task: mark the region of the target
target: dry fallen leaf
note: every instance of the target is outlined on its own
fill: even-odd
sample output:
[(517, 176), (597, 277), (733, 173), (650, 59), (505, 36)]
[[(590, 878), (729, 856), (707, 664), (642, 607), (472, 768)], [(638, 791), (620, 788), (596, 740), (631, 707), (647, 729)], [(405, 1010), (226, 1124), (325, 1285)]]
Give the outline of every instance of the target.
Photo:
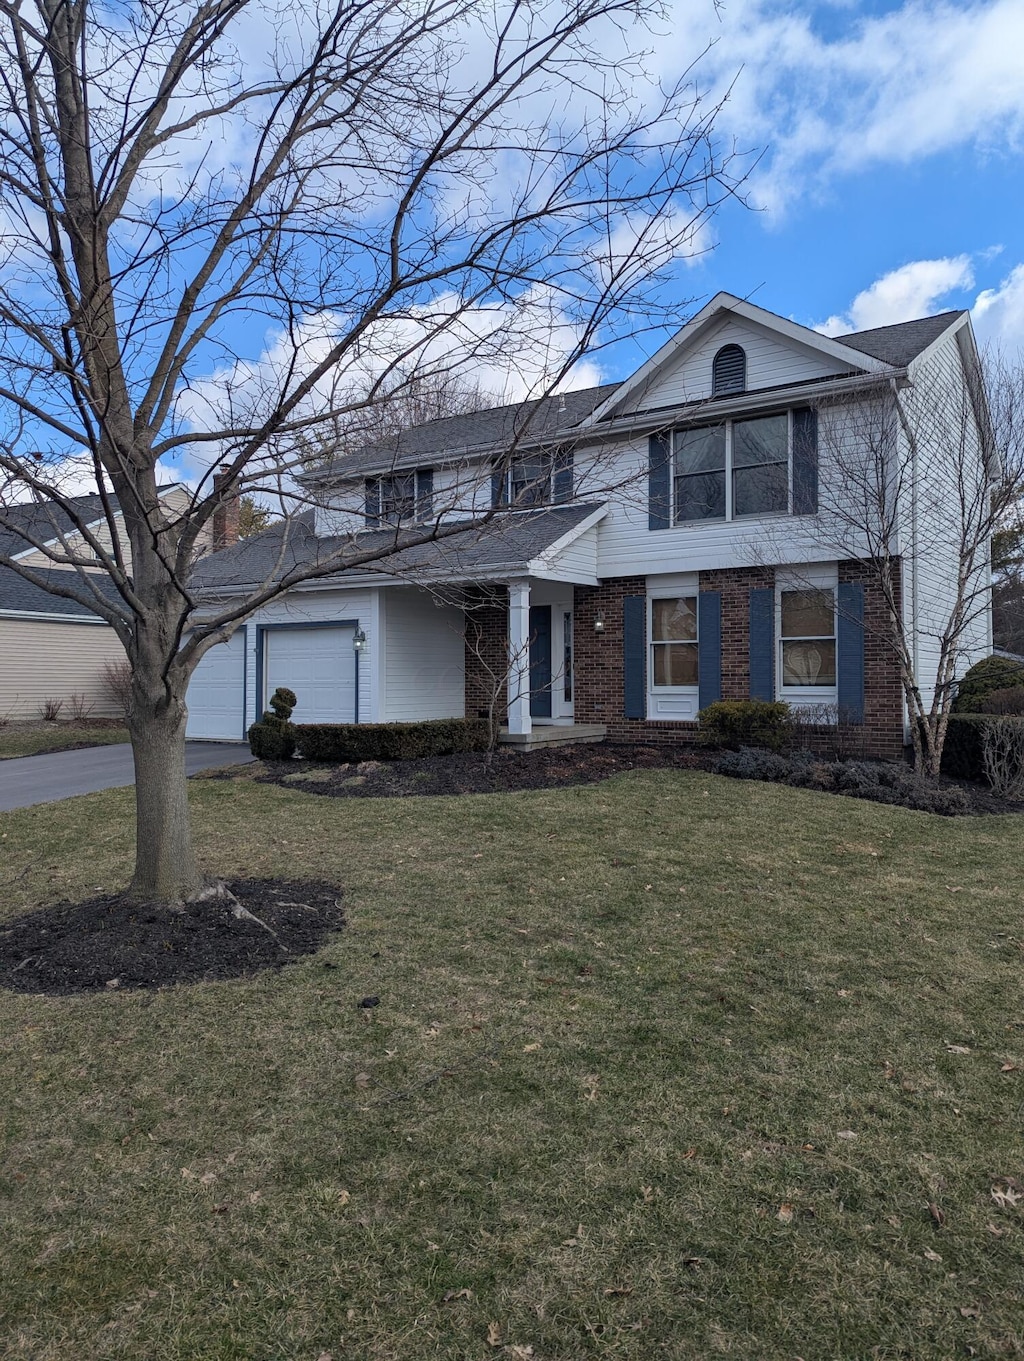
[(780, 1205), (777, 1215), (777, 1219), (781, 1222), (787, 1224), (792, 1222), (794, 1215), (794, 1208), (793, 1204), (788, 1202)]
[(473, 1298), (473, 1290), (466, 1288), (462, 1288), (455, 1290), (450, 1290), (445, 1293), (443, 1297), (443, 1302), (448, 1303), (459, 1300), (467, 1300)]
[(340, 1205), (344, 1206), (349, 1204), (351, 1200), (351, 1195), (347, 1189), (343, 1189), (338, 1192), (337, 1200)]
[(597, 1074), (588, 1075), (583, 1078), (584, 1091), (583, 1096), (586, 1101), (595, 1101), (598, 1096), (599, 1078)]
[(517, 1344), (509, 1346), (506, 1350), (509, 1357), (516, 1361), (527, 1361), (534, 1356), (534, 1348), (530, 1345), (523, 1346)]
[(536, 1042), (525, 1045), (523, 1049), (523, 1053), (531, 1053), (540, 1050), (542, 1046), (540, 1042)]
[(199, 1178), (200, 1183), (206, 1186), (209, 1186), (217, 1180), (216, 1174), (212, 1171), (208, 1171)]
[(966, 1046), (953, 1044), (947, 1044), (946, 1046), (947, 1052), (954, 1054), (966, 1055), (972, 1052), (970, 1048)]
[(369, 1087), (371, 1080), (370, 1075), (364, 1072), (355, 1075), (354, 1084), (358, 1089), (365, 1089)]
[(892, 1227), (897, 1229), (901, 1227), (901, 1220), (896, 1216), (888, 1216), (886, 1222)]
[(1021, 1193), (1008, 1186), (994, 1185), (991, 1189), (991, 1196), (1001, 1209), (1013, 1209), (1020, 1203), (1023, 1197)]
[(940, 1207), (934, 1203), (929, 1203), (928, 1207), (930, 1215), (937, 1226), (941, 1227), (944, 1225), (946, 1216)]
[(856, 1132), (852, 1130), (842, 1130), (837, 1132), (837, 1137), (846, 1140), (854, 1140), (858, 1137)]
[(333, 1361), (333, 1357), (332, 1354), (326, 1351), (322, 1351), (316, 1361)]
[(963, 891), (963, 886), (957, 886), (945, 885), (947, 891), (953, 893), (957, 893)]
[(652, 1186), (645, 1186), (641, 1188), (643, 1201), (646, 1205), (652, 1203), (654, 1199), (654, 1192)]
[(965, 1318), (981, 1319), (981, 1311), (979, 1307), (975, 1306), (960, 1306), (959, 1313)]
[(999, 1237), (1004, 1236), (1006, 1231), (998, 1227), (992, 1223), (988, 1223), (986, 1226), (988, 1232), (994, 1236)]
[(501, 1337), (501, 1331), (498, 1323), (493, 1321), (489, 1323), (487, 1333), (487, 1344), (493, 1347), (498, 1347), (502, 1346)]
[(941, 1255), (930, 1249), (925, 1249), (923, 1254), (926, 1259), (933, 1262), (941, 1262), (943, 1259)]
[(217, 1214), (226, 1214), (229, 1209), (229, 1204), (225, 1202), (213, 1207), (212, 1213)]
[(1018, 1065), (1013, 1063), (1005, 1063), (1001, 1066), (1000, 1071), (1005, 1073), (1021, 1071)]

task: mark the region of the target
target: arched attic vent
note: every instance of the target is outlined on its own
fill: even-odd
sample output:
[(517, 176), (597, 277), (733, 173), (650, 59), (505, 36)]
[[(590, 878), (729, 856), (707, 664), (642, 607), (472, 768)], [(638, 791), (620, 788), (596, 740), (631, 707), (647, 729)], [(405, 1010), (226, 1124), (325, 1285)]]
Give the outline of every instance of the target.
[(732, 393), (743, 393), (746, 389), (746, 358), (744, 350), (736, 344), (730, 344), (721, 348), (714, 357), (712, 377), (712, 396)]

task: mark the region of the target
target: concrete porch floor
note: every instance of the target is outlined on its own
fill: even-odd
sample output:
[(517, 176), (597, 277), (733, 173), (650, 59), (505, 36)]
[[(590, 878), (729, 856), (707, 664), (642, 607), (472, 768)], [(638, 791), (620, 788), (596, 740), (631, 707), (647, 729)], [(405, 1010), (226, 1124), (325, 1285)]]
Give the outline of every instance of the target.
[(498, 743), (516, 750), (528, 751), (579, 743), (598, 743), (606, 740), (607, 726), (598, 724), (535, 725), (529, 734), (510, 733), (506, 728), (501, 729)]

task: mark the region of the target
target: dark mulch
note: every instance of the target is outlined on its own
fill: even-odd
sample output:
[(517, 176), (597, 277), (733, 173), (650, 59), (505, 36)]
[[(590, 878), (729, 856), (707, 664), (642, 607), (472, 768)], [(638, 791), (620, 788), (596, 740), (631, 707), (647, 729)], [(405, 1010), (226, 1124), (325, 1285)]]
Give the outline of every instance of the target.
[(278, 968), (320, 948), (327, 936), (345, 924), (337, 888), (327, 883), (278, 880), (244, 880), (227, 884), (238, 902), (266, 925), (233, 916), (231, 900), (223, 899), (186, 905), (183, 910), (131, 902), (118, 895), (103, 895), (79, 903), (58, 903), (0, 925), (0, 987), (31, 994), (68, 995), (106, 990), (149, 989), (173, 984), (232, 978)]
[[(250, 778), (322, 796), (368, 798), (478, 794), (552, 788), (595, 783), (627, 770), (668, 768), (712, 771), (721, 753), (710, 749), (603, 743), (572, 745), (523, 753), (500, 748), (489, 761), (479, 752), (397, 761), (370, 761), (332, 766), (299, 761), (267, 762), (261, 767), (241, 767), (210, 772), (210, 779)], [(956, 786), (964, 791), (968, 804), (966, 815), (1024, 814), (1024, 804), (1002, 800), (983, 785), (942, 776), (939, 787)], [(859, 797), (852, 790), (821, 790), (842, 797)]]
[(326, 766), (303, 762), (267, 762), (260, 780), (331, 797), (389, 797), (476, 794), (552, 788), (598, 782), (626, 770), (664, 768), (693, 769), (708, 767), (708, 755), (693, 749), (641, 745), (577, 744), (525, 753), (499, 749), (489, 761), (479, 752), (385, 762), (369, 761), (348, 765)]

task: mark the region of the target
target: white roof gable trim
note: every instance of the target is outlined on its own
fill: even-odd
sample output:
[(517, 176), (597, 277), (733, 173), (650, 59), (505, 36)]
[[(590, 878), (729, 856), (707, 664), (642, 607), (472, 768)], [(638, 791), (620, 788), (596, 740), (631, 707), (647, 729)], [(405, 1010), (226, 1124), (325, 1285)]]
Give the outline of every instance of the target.
[(578, 428), (583, 429), (596, 425), (613, 413), (627, 398), (651, 384), (656, 376), (702, 338), (710, 328), (730, 315), (769, 329), (781, 338), (814, 350), (856, 372), (883, 375), (893, 373), (892, 366), (819, 333), (721, 291), (639, 369), (606, 399)]

